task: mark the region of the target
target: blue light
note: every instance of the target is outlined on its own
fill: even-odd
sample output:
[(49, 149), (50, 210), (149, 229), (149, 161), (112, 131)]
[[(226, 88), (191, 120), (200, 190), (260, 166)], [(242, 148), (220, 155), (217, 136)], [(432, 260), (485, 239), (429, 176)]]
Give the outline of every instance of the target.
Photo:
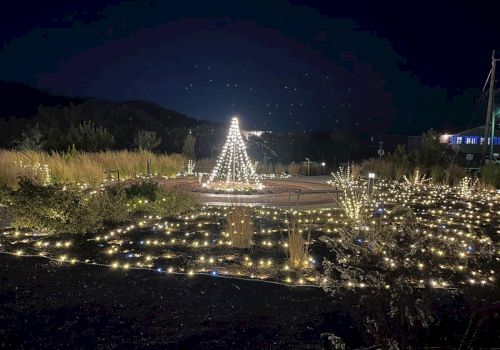
[(141, 241), (138, 243), (143, 244), (144, 244), (144, 241)]
[(158, 272), (162, 272), (162, 269), (160, 268), (157, 269)]
[(211, 275), (212, 273), (212, 276), (217, 276), (217, 272), (216, 271), (212, 271)]

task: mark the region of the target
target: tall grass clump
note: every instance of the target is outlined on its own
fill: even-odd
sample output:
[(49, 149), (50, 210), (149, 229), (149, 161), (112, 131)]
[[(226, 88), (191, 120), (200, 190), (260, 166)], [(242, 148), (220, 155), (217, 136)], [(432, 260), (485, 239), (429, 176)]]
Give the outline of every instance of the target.
[(371, 172), (375, 173), (379, 177), (389, 179), (395, 178), (395, 164), (390, 160), (385, 158), (381, 159), (377, 158), (371, 158), (373, 159), (366, 160), (362, 162), (361, 167), (363, 173), (367, 173)]
[(500, 186), (500, 165), (498, 165), (493, 163), (489, 163), (484, 165), (480, 168), (480, 180), (483, 185), (490, 186), (494, 188), (499, 188)]
[(251, 214), (251, 208), (245, 206), (239, 205), (232, 208), (227, 217), (226, 228), (226, 232), (229, 240), (232, 246), (238, 248), (248, 248), (251, 246), (253, 233), (253, 224)]
[(299, 219), (297, 215), (292, 215), (287, 224), (288, 237), (287, 244), (287, 252), (289, 263), (293, 268), (298, 269), (307, 266), (309, 254), (308, 245), (310, 238), (308, 233), (307, 239), (304, 239), (304, 234), (302, 229), (300, 225)]
[(186, 162), (184, 156), (176, 154), (172, 155), (156, 154), (149, 151), (141, 151), (135, 152), (127, 151), (85, 152), (71, 151), (63, 153), (50, 153), (38, 151), (16, 151), (0, 150), (0, 185), (5, 184), (12, 187), (16, 187), (19, 177), (24, 177), (39, 183), (81, 183), (94, 188), (100, 186), (105, 180), (107, 170), (118, 170), (122, 179), (147, 175), (147, 162), (151, 161), (151, 175), (172, 177), (184, 168)]

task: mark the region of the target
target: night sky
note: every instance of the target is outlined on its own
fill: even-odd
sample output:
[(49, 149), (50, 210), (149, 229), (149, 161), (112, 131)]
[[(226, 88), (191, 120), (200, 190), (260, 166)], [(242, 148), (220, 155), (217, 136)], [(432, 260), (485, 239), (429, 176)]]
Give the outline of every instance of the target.
[(473, 109), (489, 70), (491, 50), (500, 48), (500, 27), (496, 9), (481, 2), (443, 1), (388, 2), (380, 1), (267, 1), (56, 1), (16, 2), (10, 10), (4, 7), (1, 15), (0, 78), (24, 83), (59, 94), (93, 97), (115, 101), (132, 100), (148, 100), (193, 117), (225, 123), (234, 114), (238, 114), (246, 128), (270, 130), (317, 130), (342, 129), (396, 133), (419, 133), (430, 127), (452, 130), (480, 124), (484, 116)]

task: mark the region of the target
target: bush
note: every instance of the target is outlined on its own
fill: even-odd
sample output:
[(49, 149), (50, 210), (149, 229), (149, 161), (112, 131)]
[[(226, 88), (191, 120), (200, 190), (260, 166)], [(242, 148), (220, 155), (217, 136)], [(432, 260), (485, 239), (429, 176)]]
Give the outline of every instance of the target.
[(125, 192), (128, 199), (138, 198), (150, 201), (156, 201), (156, 195), (158, 191), (158, 184), (152, 181), (146, 180), (147, 181), (142, 181), (134, 183), (128, 187), (125, 188)]
[(388, 159), (382, 158), (384, 159), (379, 159), (371, 158), (373, 159), (365, 160), (361, 165), (361, 172), (365, 174), (371, 172), (375, 173), (377, 177), (388, 179), (395, 177), (395, 166), (393, 162)]
[(445, 182), (446, 178), (446, 169), (444, 165), (439, 164), (435, 164), (430, 167), (429, 171), (429, 175), (431, 179), (434, 183), (441, 183)]
[(461, 180), (467, 176), (468, 174), (466, 169), (456, 164), (451, 164), (445, 171), (446, 178), (446, 182), (450, 185), (454, 186), (459, 184)]
[(481, 183), (485, 185), (494, 187), (495, 188), (499, 188), (500, 186), (500, 166), (496, 164), (492, 163), (490, 163), (483, 165), (480, 169)]
[(18, 185), (18, 189), (9, 191), (7, 209), (13, 218), (13, 226), (17, 228), (26, 228), (39, 230), (52, 233), (69, 233), (73, 234), (80, 233), (94, 232), (102, 228), (106, 224), (113, 224), (123, 222), (128, 216), (125, 194), (119, 192), (115, 193), (104, 191), (83, 191), (75, 187), (58, 184), (43, 186), (25, 178), (21, 178)]
[(130, 205), (135, 213), (143, 213), (162, 217), (179, 215), (190, 211), (199, 204), (197, 198), (192, 194), (188, 192), (179, 190), (168, 190), (150, 181), (143, 181), (125, 188), (124, 190)]

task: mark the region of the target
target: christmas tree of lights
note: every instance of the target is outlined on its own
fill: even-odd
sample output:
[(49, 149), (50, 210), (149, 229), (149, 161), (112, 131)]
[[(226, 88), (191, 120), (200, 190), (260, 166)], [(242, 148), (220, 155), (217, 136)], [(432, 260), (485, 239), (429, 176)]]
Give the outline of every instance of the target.
[(212, 185), (229, 190), (251, 188), (255, 188), (259, 189), (263, 187), (255, 170), (255, 168), (248, 156), (244, 142), (240, 132), (238, 119), (233, 116), (226, 141), (218, 158), (215, 166), (210, 175), (208, 180), (204, 185), (207, 187), (212, 187)]

